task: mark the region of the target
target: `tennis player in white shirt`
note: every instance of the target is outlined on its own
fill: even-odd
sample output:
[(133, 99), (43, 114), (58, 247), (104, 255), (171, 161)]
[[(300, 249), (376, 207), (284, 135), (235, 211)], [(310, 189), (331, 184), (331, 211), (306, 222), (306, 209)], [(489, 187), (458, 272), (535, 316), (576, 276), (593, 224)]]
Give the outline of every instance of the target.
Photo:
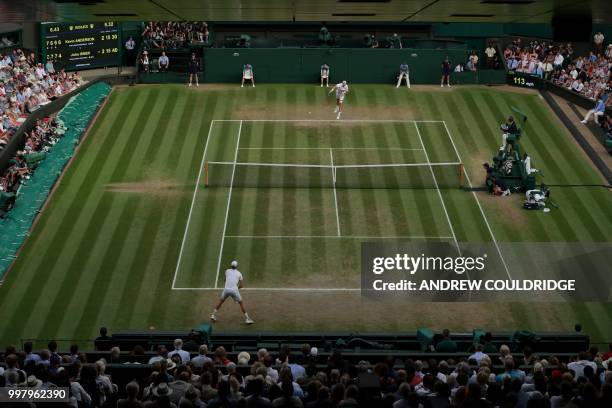
[(239, 263), (235, 260), (231, 262), (231, 268), (225, 271), (225, 285), (221, 295), (211, 315), (211, 319), (213, 322), (217, 322), (216, 314), (224, 302), (228, 297), (232, 298), (237, 303), (238, 303), (245, 318), (245, 323), (249, 325), (255, 323), (249, 316), (247, 312), (239, 290), (244, 287), (242, 274), (237, 268)]
[(330, 94), (336, 90), (336, 107), (333, 113), (337, 113), (337, 119), (340, 119), (342, 111), (344, 99), (349, 90), (348, 86), (347, 81), (343, 81), (339, 83), (332, 88), (329, 93)]

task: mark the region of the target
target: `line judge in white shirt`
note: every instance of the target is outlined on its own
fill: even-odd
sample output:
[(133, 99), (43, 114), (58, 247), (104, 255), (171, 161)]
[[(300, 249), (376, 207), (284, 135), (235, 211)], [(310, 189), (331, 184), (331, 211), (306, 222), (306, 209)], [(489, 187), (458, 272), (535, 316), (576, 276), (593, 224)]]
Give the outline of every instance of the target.
[(211, 319), (213, 322), (217, 322), (216, 314), (226, 299), (230, 297), (237, 303), (238, 303), (245, 318), (245, 323), (249, 325), (255, 323), (249, 316), (247, 312), (239, 290), (244, 287), (243, 278), (241, 273), (237, 268), (239, 263), (235, 260), (231, 262), (231, 268), (225, 271), (225, 285), (220, 297), (220, 298), (211, 315)]

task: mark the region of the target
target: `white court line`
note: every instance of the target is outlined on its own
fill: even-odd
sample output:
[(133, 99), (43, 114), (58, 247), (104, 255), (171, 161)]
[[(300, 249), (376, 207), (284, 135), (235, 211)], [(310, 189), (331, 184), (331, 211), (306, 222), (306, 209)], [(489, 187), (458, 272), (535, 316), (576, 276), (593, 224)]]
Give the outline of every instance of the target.
[(207, 137), (204, 150), (201, 161), (197, 179), (195, 185), (189, 212), (186, 225), (181, 244), (173, 279), (172, 284), (172, 289), (175, 289), (175, 285), (178, 274), (186, 240), (190, 225), (192, 215), (198, 190), (200, 183), (203, 170), (205, 163), (205, 159), (208, 147), (208, 144), (211, 138), (212, 130), (215, 120), (211, 120)]
[[(510, 272), (494, 234), (486, 216), (476, 193), (473, 189), (473, 186), (470, 179), (465, 167), (464, 167), (463, 171), (467, 181), (469, 187), (472, 191), (473, 196), (476, 202), (482, 216), (499, 255), (507, 275), (509, 279), (512, 279)], [(458, 159), (461, 163), (461, 158), (452, 136), (447, 126), (445, 121), (442, 121), (443, 124), (448, 136), (450, 139)]]
[(334, 235), (226, 235), (226, 238), (240, 239), (244, 238), (245, 239), (326, 239), (330, 238), (341, 239), (453, 239), (453, 236), (350, 236), (344, 235), (340, 236)]
[(435, 187), (441, 202), (447, 221), (451, 230), (451, 233), (456, 246), (460, 256), (461, 254), (461, 250), (456, 237), (453, 226), (446, 208), (446, 206), (439, 188), (436, 177), (430, 162), (429, 157), (422, 138), (417, 123), (415, 123), (415, 126), (419, 140), (424, 150), (425, 157), (430, 169), (434, 182)]
[(340, 165), (333, 166), (328, 164), (307, 164), (285, 163), (272, 163), (250, 162), (232, 162), (208, 161), (208, 165), (221, 165), (244, 166), (273, 167), (284, 167), (323, 168), (333, 168), (337, 169), (352, 168), (386, 168), (409, 167), (429, 167), (431, 168), (435, 166), (457, 166), (461, 164), (460, 162), (432, 163), (433, 162), (417, 163), (400, 163), (362, 164)]
[(338, 204), (337, 198), (336, 183), (336, 174), (334, 166), (333, 152), (332, 148), (329, 148), (331, 163), (332, 177), (333, 185), (334, 197), (335, 207), (337, 226), (337, 234), (340, 238), (341, 234), (340, 223), (339, 217)]
[(346, 122), (380, 123), (443, 123), (443, 120), (406, 120), (384, 119), (369, 119), (371, 120), (363, 119), (344, 119), (340, 121), (336, 120), (328, 119), (218, 119), (215, 121), (222, 122), (331, 122), (340, 124)]
[(239, 128), (234, 160), (234, 166), (232, 170), (232, 174), (229, 188), (228, 199), (225, 215), (224, 225), (221, 242), (218, 259), (218, 262), (215, 280), (215, 288), (219, 287), (218, 286), (219, 273), (220, 271), (222, 254), (223, 250), (226, 231), (229, 211), (230, 207), (234, 178), (239, 149), (242, 127), (243, 123), (244, 122), (240, 121)]
[[(403, 151), (421, 151), (424, 149), (418, 148), (389, 148), (381, 147), (382, 148), (375, 147), (336, 147), (330, 149), (337, 150), (364, 150)], [(241, 147), (240, 150), (327, 150), (327, 147)]]

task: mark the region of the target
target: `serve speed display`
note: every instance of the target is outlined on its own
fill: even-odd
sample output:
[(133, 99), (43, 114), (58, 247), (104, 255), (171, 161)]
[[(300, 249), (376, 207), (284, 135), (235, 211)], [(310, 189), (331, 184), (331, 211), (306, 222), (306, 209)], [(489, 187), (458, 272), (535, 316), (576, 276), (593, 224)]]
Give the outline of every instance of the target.
[(63, 67), (67, 70), (78, 70), (99, 67), (117, 66), (120, 61), (120, 43), (118, 23), (111, 21), (103, 22), (79, 23), (45, 23), (41, 24), (43, 58), (45, 62), (51, 60), (58, 69)]

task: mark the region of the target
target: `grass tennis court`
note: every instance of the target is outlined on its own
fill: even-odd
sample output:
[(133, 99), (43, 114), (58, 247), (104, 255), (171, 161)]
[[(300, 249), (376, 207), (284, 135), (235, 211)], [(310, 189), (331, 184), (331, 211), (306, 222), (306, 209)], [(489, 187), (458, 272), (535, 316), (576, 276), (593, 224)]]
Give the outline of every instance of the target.
[[(363, 301), (357, 291), (314, 291), (310, 288), (357, 288), (359, 284), (359, 247), (362, 237), (475, 242), (559, 242), (612, 242), (612, 202), (608, 189), (586, 185), (603, 183), (600, 176), (537, 94), (510, 92), (497, 88), (468, 87), (446, 90), (418, 86), (408, 90), (358, 84), (351, 89), (342, 122), (333, 122), (333, 100), (319, 87), (308, 85), (265, 85), (252, 89), (212, 85), (196, 90), (181, 86), (167, 85), (115, 89), (57, 188), (0, 291), (0, 338), (7, 344), (26, 337), (83, 339), (93, 337), (101, 324), (113, 328), (190, 328), (208, 319), (217, 291), (172, 288), (212, 288), (221, 283), (217, 274), (232, 258), (239, 258), (248, 287), (265, 289), (245, 292), (245, 299), (257, 325), (245, 329), (235, 308), (222, 309), (218, 330), (411, 330), (420, 326), (466, 331), (478, 326), (493, 330), (536, 328), (540, 330), (570, 330), (580, 321), (596, 343), (612, 338), (612, 303), (600, 303), (380, 304)], [(429, 188), (377, 188), (375, 177), (357, 171), (352, 177), (367, 188), (308, 187), (300, 183), (301, 172), (284, 171), (285, 188), (245, 186), (247, 174), (259, 183), (277, 173), (243, 171), (215, 186), (204, 187), (202, 163), (212, 161), (236, 163), (277, 163), (330, 166), (338, 166), (416, 163), (462, 163), (474, 187), (482, 184), (481, 166), (499, 147), (499, 125), (514, 105), (528, 113), (522, 144), (543, 172), (560, 208), (548, 214), (521, 210), (521, 196), (502, 199), (443, 185), (431, 189), (432, 173), (422, 172), (413, 181)], [(333, 180), (329, 166), (306, 173), (323, 184)], [(302, 288), (297, 291), (270, 291), (265, 288)], [(210, 167), (209, 182), (214, 183), (214, 168)], [(216, 174), (227, 179), (227, 168)]]
[[(251, 286), (263, 289), (328, 290), (358, 289), (361, 242), (369, 240), (456, 240), (448, 215), (445, 201), (468, 207), (476, 204), (473, 197), (459, 192), (462, 169), (443, 121), (329, 121), (321, 120), (299, 121), (215, 121), (211, 123), (204, 161), (208, 189), (202, 189), (203, 177), (196, 188), (173, 285), (174, 289), (213, 289), (222, 284), (223, 270), (239, 253), (242, 262), (251, 266)], [(293, 271), (283, 279), (275, 272), (286, 268)], [(202, 241), (216, 239), (219, 243), (202, 246)], [(209, 228), (202, 234), (201, 223)]]

